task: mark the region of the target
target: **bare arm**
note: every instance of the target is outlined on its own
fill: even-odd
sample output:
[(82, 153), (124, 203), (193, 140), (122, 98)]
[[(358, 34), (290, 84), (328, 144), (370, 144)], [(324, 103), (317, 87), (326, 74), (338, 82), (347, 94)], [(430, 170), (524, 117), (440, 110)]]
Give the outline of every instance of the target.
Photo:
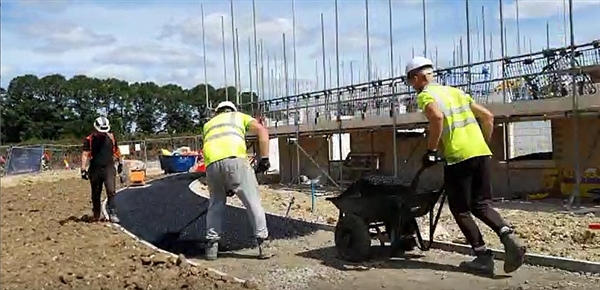
[(249, 126), (249, 130), (257, 135), (259, 143), (260, 157), (268, 157), (269, 155), (269, 136), (268, 129), (255, 120), (254, 120), (250, 122)]
[(444, 116), (438, 106), (435, 102), (431, 102), (425, 107), (424, 112), (426, 116), (429, 121), (429, 130), (427, 148), (429, 150), (437, 150), (442, 136), (443, 130), (443, 124)]
[(88, 166), (89, 157), (90, 155), (90, 151), (83, 151), (81, 155), (81, 169), (83, 170), (87, 170)]
[(87, 136), (83, 141), (83, 148), (81, 156), (81, 170), (87, 170), (89, 164), (88, 163), (90, 159), (91, 155), (91, 136)]
[(494, 121), (494, 116), (489, 110), (482, 106), (473, 102), (470, 105), (470, 107), (475, 116), (480, 120), (483, 133), (486, 140), (489, 143), (491, 139), (493, 131)]

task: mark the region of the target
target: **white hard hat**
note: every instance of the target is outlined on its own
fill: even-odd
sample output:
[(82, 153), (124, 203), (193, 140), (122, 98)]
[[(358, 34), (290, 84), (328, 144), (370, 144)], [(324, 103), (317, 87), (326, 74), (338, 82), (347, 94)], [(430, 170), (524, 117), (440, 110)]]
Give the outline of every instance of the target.
[(406, 66), (405, 74), (407, 75), (411, 72), (418, 69), (422, 68), (426, 66), (430, 66), (433, 67), (433, 63), (431, 60), (424, 57), (416, 57), (412, 59), (411, 59)]
[(102, 116), (96, 118), (93, 126), (98, 132), (105, 133), (110, 131), (110, 125), (109, 121), (106, 117)]
[(237, 109), (235, 105), (230, 101), (223, 101), (218, 104), (215, 110), (216, 111), (217, 111), (223, 108), (229, 108), (233, 110), (233, 111), (237, 111)]

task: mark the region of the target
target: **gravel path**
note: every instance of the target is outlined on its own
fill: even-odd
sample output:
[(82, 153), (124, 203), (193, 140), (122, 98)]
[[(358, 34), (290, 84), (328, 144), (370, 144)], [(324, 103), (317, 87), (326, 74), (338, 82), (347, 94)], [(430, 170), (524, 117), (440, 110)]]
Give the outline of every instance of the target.
[(470, 258), (466, 256), (435, 250), (424, 253), (415, 252), (411, 259), (398, 258), (390, 259), (383, 258), (384, 252), (374, 248), (376, 257), (374, 261), (360, 264), (350, 264), (336, 259), (332, 232), (318, 231), (310, 235), (290, 240), (280, 240), (275, 243), (278, 256), (266, 261), (248, 258), (255, 254), (254, 250), (243, 250), (227, 253), (214, 262), (199, 262), (237, 276), (256, 281), (263, 281), (259, 284), (266, 289), (324, 289), (381, 289), (385, 288), (396, 289), (511, 289), (597, 289), (598, 277), (575, 274), (547, 268), (524, 266), (510, 276), (502, 275), (502, 261), (497, 261), (497, 276), (493, 278), (478, 276), (461, 271), (457, 266), (461, 261)]
[[(361, 264), (346, 264), (336, 258), (332, 233), (319, 230), (307, 223), (269, 215), (268, 222), (272, 235), (277, 256), (267, 261), (256, 260), (256, 251), (249, 246), (250, 234), (247, 218), (243, 209), (228, 207), (225, 240), (230, 251), (222, 253), (220, 259), (210, 262), (198, 259), (202, 253), (203, 218), (187, 230), (181, 240), (166, 248), (177, 253), (183, 253), (189, 258), (196, 259), (201, 265), (215, 268), (237, 277), (251, 281), (248, 285), (264, 289), (348, 289), (352, 287), (363, 289), (391, 288), (396, 289), (462, 289), (577, 289), (588, 290), (597, 289), (598, 277), (584, 276), (546, 268), (525, 266), (508, 278), (500, 275), (493, 278), (477, 276), (462, 272), (455, 266), (468, 257), (461, 255), (433, 250), (410, 259), (386, 259), (382, 248), (374, 247), (375, 260)], [(200, 211), (205, 200), (187, 189), (191, 177), (183, 175), (160, 180), (145, 189), (127, 191), (119, 196), (117, 203), (124, 227), (150, 241), (159, 244), (161, 235), (182, 225)], [(502, 262), (498, 261), (497, 269), (501, 269)]]
[[(495, 207), (516, 229), (521, 238), (528, 244), (529, 252), (592, 261), (600, 262), (600, 231), (593, 231), (588, 229), (589, 223), (600, 222), (600, 208), (596, 208), (596, 216), (592, 213), (581, 216), (561, 212), (560, 207), (537, 203), (528, 204), (512, 202), (510, 203), (496, 203)], [(311, 212), (311, 199), (309, 193), (280, 189), (274, 189), (268, 186), (261, 185), (262, 202), (265, 209), (269, 212), (285, 215), (293, 196), (294, 202), (289, 213), (290, 217), (306, 221), (325, 223), (333, 225), (337, 222), (338, 212), (334, 205), (326, 201), (321, 197), (317, 198), (315, 213)], [(435, 240), (452, 242), (465, 244), (464, 236), (460, 232), (446, 205), (443, 211), (435, 236)], [(502, 246), (497, 236), (486, 226), (477, 220), (488, 245), (493, 248), (502, 249)], [(423, 234), (428, 235), (428, 215), (419, 220)], [(238, 198), (234, 197), (227, 200), (231, 205), (243, 206)], [(204, 185), (199, 184), (199, 190), (204, 191), (208, 190)]]

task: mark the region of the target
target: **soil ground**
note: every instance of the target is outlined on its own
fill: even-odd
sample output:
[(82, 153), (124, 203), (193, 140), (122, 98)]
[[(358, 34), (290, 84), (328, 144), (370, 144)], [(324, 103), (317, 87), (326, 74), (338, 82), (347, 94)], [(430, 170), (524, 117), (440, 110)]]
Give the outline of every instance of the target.
[(239, 289), (243, 288), (290, 289), (347, 289), (352, 286), (361, 289), (389, 288), (394, 289), (464, 289), (468, 288), (487, 289), (597, 289), (598, 276), (574, 274), (545, 268), (524, 266), (510, 278), (499, 276), (492, 278), (463, 273), (455, 267), (465, 256), (437, 251), (431, 251), (411, 259), (379, 260), (359, 265), (347, 265), (337, 260), (330, 232), (318, 231), (307, 236), (275, 241), (276, 257), (265, 262), (252, 258), (252, 250), (240, 250), (234, 253), (226, 253), (216, 262), (200, 261), (201, 266), (214, 267), (244, 279), (261, 280), (243, 285), (220, 278), (201, 267), (193, 267), (181, 259), (173, 259), (156, 253), (106, 223), (89, 223), (90, 204), (88, 183), (77, 178), (59, 177), (55, 178), (43, 177), (36, 180), (22, 176), (6, 183), (2, 180), (1, 228), (2, 238), (1, 273), (2, 289)]
[[(589, 213), (582, 215), (577, 215), (565, 212), (559, 205), (537, 202), (526, 203), (522, 202), (506, 202), (502, 203), (495, 203), (494, 206), (510, 224), (514, 226), (519, 235), (527, 244), (529, 252), (591, 261), (600, 262), (600, 231), (588, 229), (589, 224), (600, 222), (600, 207), (590, 208)], [(261, 198), (266, 211), (283, 215), (289, 210), (288, 216), (297, 219), (335, 225), (338, 218), (338, 209), (323, 197), (318, 197), (315, 203), (315, 211), (311, 212), (311, 199), (310, 192), (279, 188), (274, 185), (261, 185)], [(445, 206), (436, 231), (435, 240), (466, 244), (463, 236), (446, 206)], [(493, 231), (477, 220), (488, 246), (497, 249), (502, 249), (502, 245)], [(429, 235), (428, 224), (428, 214), (419, 220), (424, 237)], [(241, 202), (236, 196), (227, 201), (233, 205), (242, 206)], [(206, 191), (206, 187), (200, 183), (200, 189)], [(289, 206), (293, 197), (293, 205)]]
[(106, 223), (90, 223), (91, 206), (89, 198), (89, 183), (77, 178), (77, 171), (58, 174), (39, 174), (35, 176), (14, 176), (2, 179), (1, 201), (1, 289), (178, 289), (182, 288), (195, 289), (241, 289), (243, 285), (226, 281), (200, 267), (194, 267), (179, 259), (170, 259), (163, 255), (157, 254)]

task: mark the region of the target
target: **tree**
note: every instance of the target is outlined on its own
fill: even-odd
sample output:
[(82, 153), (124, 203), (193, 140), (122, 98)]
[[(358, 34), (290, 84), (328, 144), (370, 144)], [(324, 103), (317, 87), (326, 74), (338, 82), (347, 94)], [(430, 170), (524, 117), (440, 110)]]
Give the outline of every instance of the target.
[[(235, 102), (238, 93), (234, 87), (215, 88), (207, 84), (200, 84), (190, 89), (186, 89), (174, 84), (160, 86), (153, 82), (131, 83), (113, 78), (103, 79), (93, 78), (83, 75), (77, 75), (69, 79), (59, 74), (48, 75), (41, 78), (29, 74), (13, 78), (6, 89), (0, 87), (1, 113), (2, 122), (1, 135), (3, 143), (18, 143), (36, 140), (52, 141), (68, 139), (79, 140), (89, 133), (94, 119), (101, 115), (107, 116), (111, 122), (112, 131), (121, 138), (139, 138), (156, 134), (197, 134), (210, 115), (210, 109), (219, 102), (228, 99)], [(240, 92), (240, 110), (247, 113), (256, 112), (256, 105), (246, 104), (258, 99), (256, 94), (248, 92)]]

